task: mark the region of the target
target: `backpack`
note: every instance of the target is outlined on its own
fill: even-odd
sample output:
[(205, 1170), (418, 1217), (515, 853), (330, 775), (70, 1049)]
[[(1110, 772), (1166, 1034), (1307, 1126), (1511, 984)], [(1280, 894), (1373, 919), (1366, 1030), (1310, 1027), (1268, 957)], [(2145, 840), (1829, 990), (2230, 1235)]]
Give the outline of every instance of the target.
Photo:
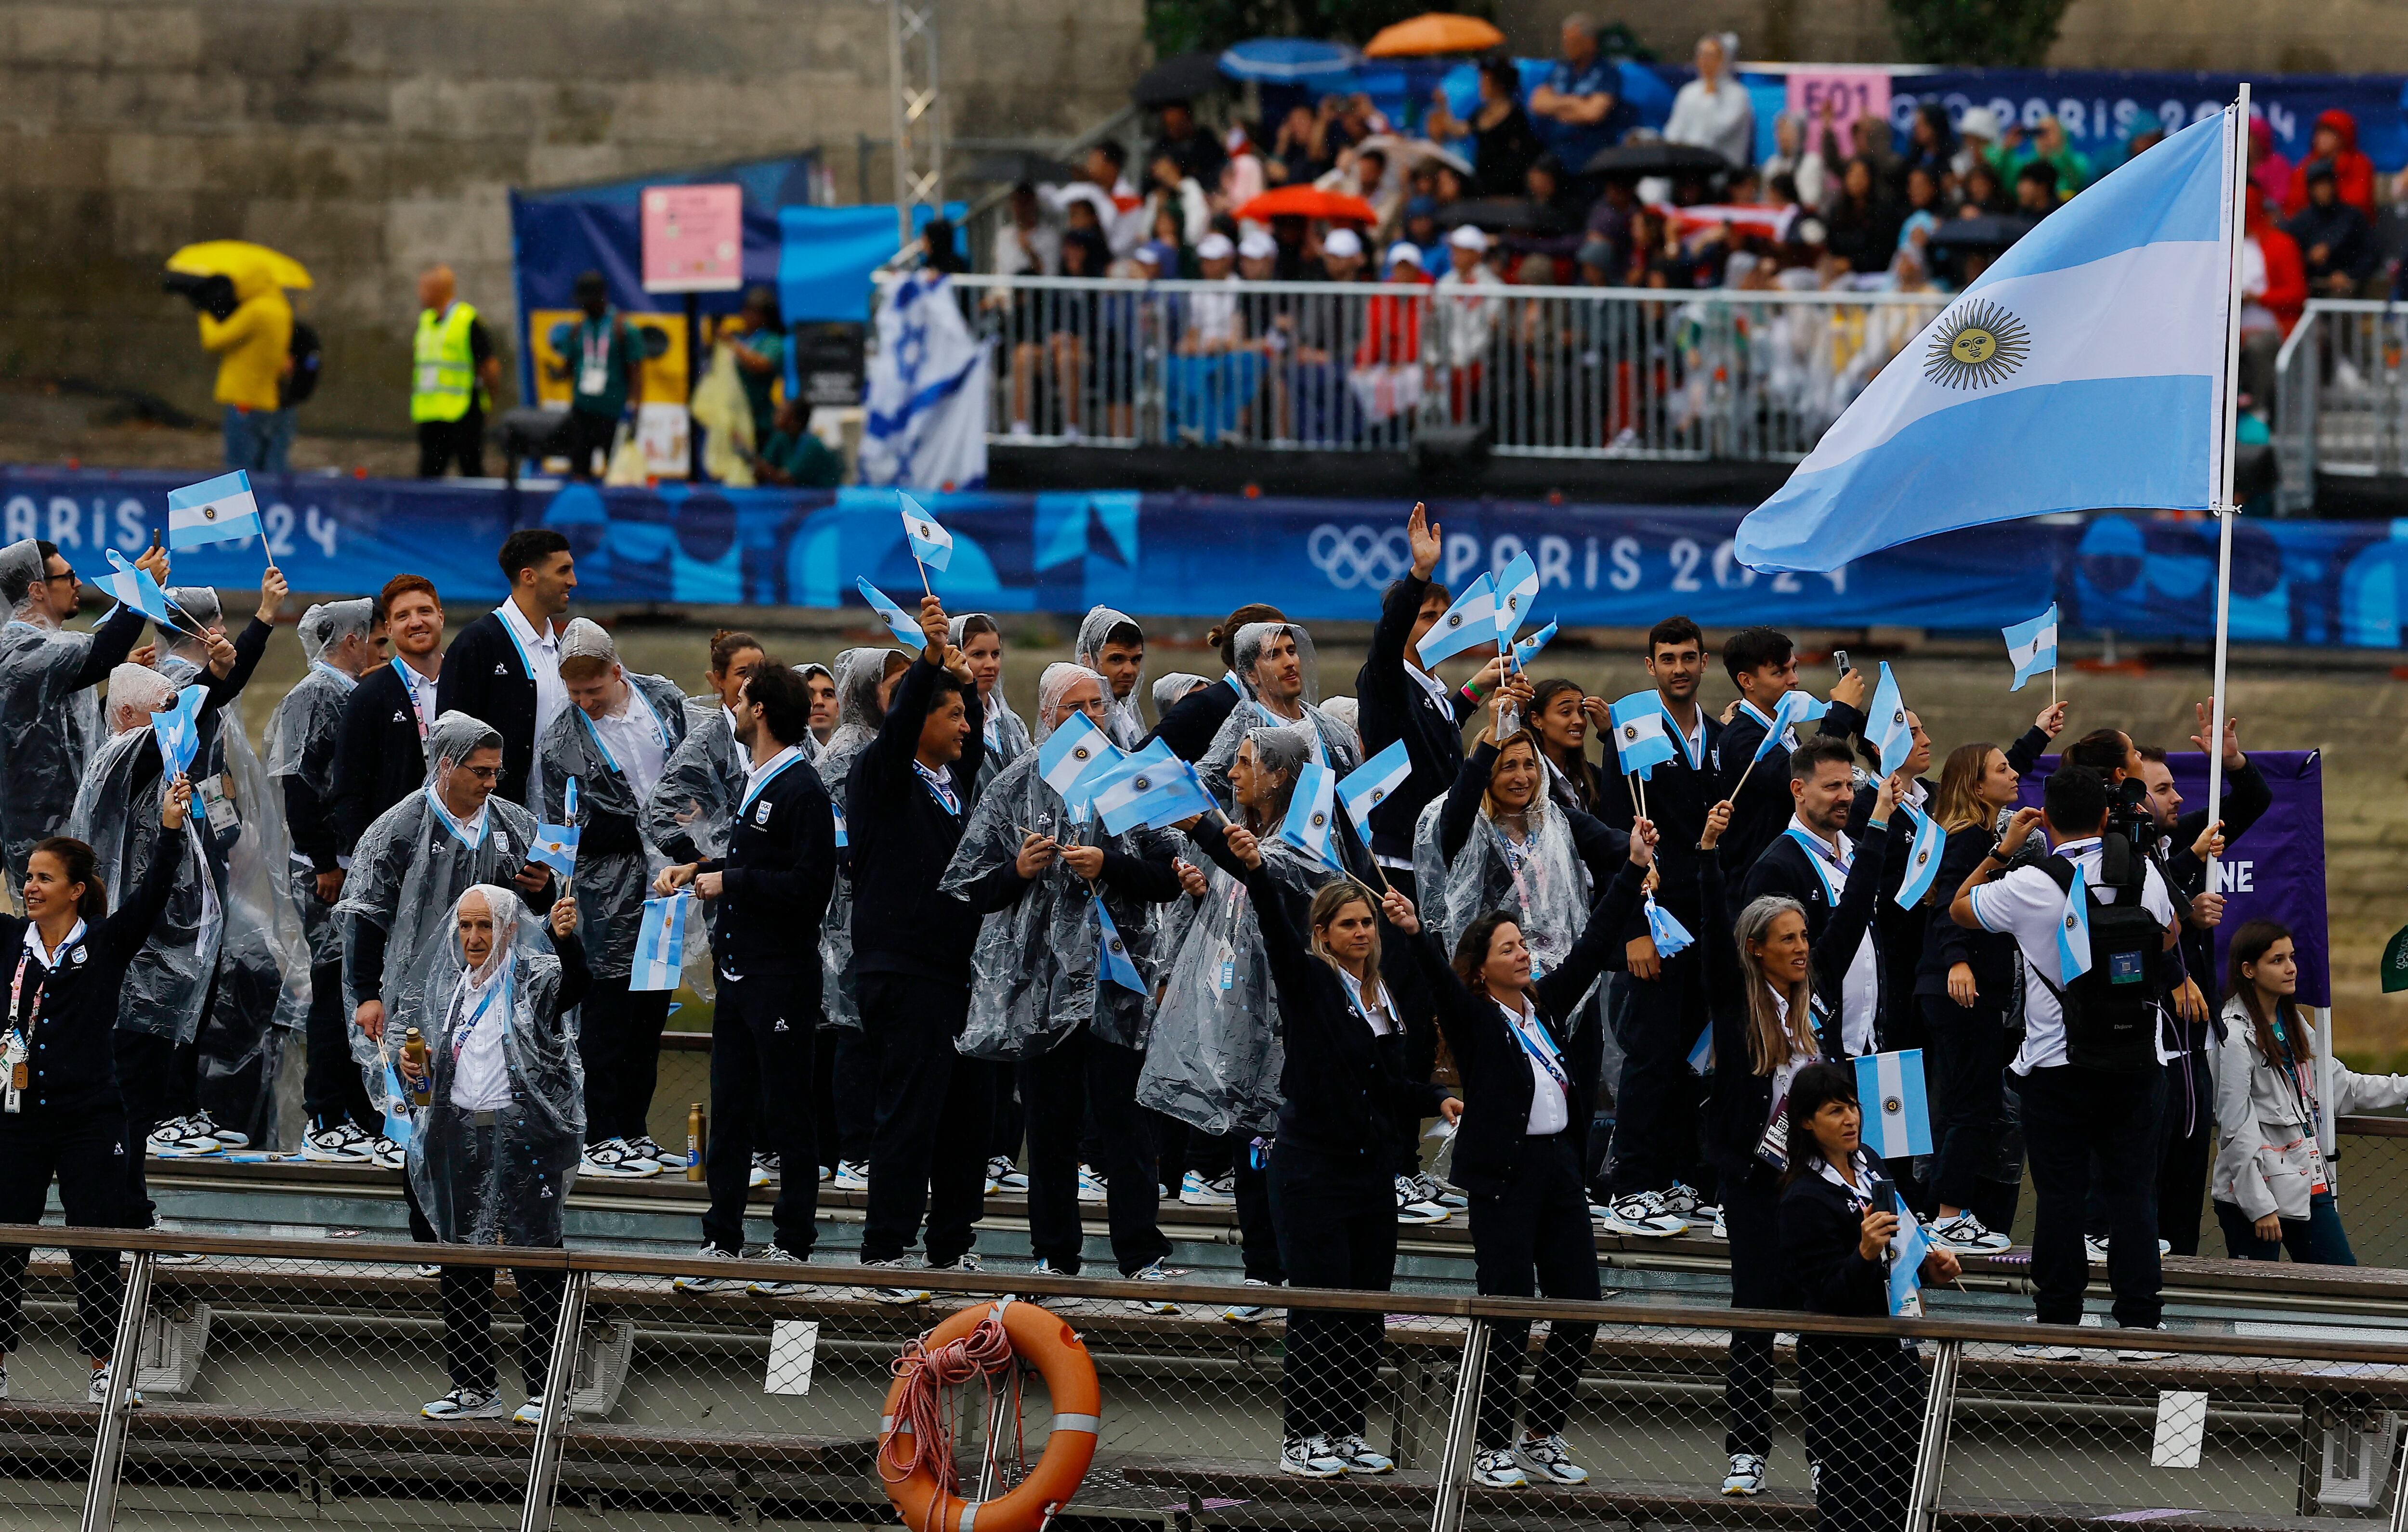
[(312, 325), (296, 319), (293, 325), (289, 350), (292, 366), (280, 384), (281, 406), (289, 408), (304, 402), (311, 396), (319, 381), (323, 360), (322, 342)]
[[(2138, 1073), (2156, 1067), (2159, 1011), (2154, 977), (2165, 930), (2141, 901), (2147, 866), (2121, 836), (2109, 835), (2102, 851), (2100, 886), (2118, 891), (2116, 903), (2101, 902), (2095, 888), (2086, 891), (2091, 966), (2063, 989), (2034, 973), (2061, 1007), (2069, 1064), (2109, 1072)], [(2069, 895), (2076, 868), (2069, 859), (2053, 853), (2038, 865)]]

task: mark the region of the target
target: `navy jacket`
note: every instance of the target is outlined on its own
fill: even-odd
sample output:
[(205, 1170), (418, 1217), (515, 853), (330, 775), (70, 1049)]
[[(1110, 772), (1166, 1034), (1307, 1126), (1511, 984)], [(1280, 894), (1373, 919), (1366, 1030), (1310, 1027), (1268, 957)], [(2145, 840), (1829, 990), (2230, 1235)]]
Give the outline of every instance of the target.
[(798, 758), (773, 777), (732, 825), (726, 856), (700, 864), (697, 871), (719, 871), (724, 881), (712, 927), (714, 958), (724, 976), (744, 981), (774, 978), (788, 981), (815, 1005), (824, 979), (817, 943), (796, 939), (796, 933), (816, 932), (823, 921), (834, 885), (837, 855), (831, 798), (810, 761)]
[(981, 917), (968, 903), (939, 892), (940, 879), (960, 839), (969, 809), (967, 788), (976, 776), (983, 754), (982, 714), (973, 687), (964, 689), (968, 737), (961, 758), (950, 768), (960, 811), (950, 813), (914, 766), (917, 746), (942, 669), (921, 657), (903, 674), (878, 736), (854, 760), (849, 780), (847, 820), (853, 894), (854, 969), (857, 974), (896, 973), (965, 983), (971, 978), (970, 956)]
[(1465, 760), (1461, 725), (1477, 707), (1458, 690), (1450, 690), (1444, 706), (1407, 670), (1406, 639), (1430, 585), (1409, 574), (1385, 591), (1369, 655), (1357, 677), (1358, 726), (1367, 758), (1402, 738), (1412, 764), (1412, 777), (1370, 813), (1371, 847), (1376, 855), (1411, 862), (1415, 823), (1425, 806), (1453, 786)]

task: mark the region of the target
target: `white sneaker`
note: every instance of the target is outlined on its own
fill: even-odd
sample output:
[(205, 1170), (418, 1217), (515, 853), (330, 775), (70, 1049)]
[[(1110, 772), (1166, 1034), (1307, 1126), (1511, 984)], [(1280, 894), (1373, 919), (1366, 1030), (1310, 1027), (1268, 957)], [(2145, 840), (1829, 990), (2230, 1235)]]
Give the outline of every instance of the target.
[[(735, 1285), (735, 1280), (695, 1275), (681, 1275), (673, 1280), (673, 1288), (677, 1291), (694, 1293), (710, 1293), (721, 1291)], [(732, 1261), (738, 1258), (738, 1253), (706, 1243), (698, 1250), (696, 1258), (709, 1261)]]
[(1963, 1253), (1987, 1253), (2005, 1251), (2012, 1247), (2010, 1237), (1989, 1230), (1971, 1210), (1961, 1210), (1958, 1214), (1933, 1224), (1928, 1230), (1933, 1239), (1953, 1252)]
[(767, 1185), (770, 1179), (769, 1171), (761, 1162), (760, 1157), (756, 1154), (748, 1169), (748, 1188), (756, 1189)]
[(682, 1154), (673, 1160), (667, 1152), (652, 1138), (647, 1135), (627, 1138), (629, 1149), (639, 1158), (649, 1160), (664, 1170), (668, 1169), (673, 1163), (682, 1169)]
[(543, 1415), (543, 1403), (538, 1399), (530, 1398), (521, 1405), (511, 1415), (513, 1423), (521, 1425), (537, 1426), (540, 1425)]
[(1033, 433), (1030, 422), (1025, 420), (1014, 420), (1010, 425), (1008, 434), (1014, 438), (1025, 438), (1031, 437)]
[[(1077, 1304), (1080, 1300), (1066, 1295), (1042, 1294), (1026, 1296), (1021, 1300), (1033, 1303), (1040, 1307), (1060, 1307)], [(1030, 1267), (1030, 1274), (1043, 1276), (1072, 1276), (1052, 1266), (1050, 1259), (1040, 1258)]]
[(833, 1178), (833, 1188), (841, 1191), (866, 1192), (867, 1188), (867, 1168), (866, 1162), (839, 1161)]
[(1412, 1178), (1399, 1175), (1394, 1178), (1396, 1191), (1398, 1222), (1407, 1224), (1431, 1224), (1446, 1221), (1450, 1215), (1447, 1210), (1437, 1203), (1422, 1199)]
[(506, 1412), (498, 1395), (490, 1391), (455, 1387), (441, 1397), (423, 1405), (421, 1413), (425, 1418), (436, 1420), (464, 1420), (497, 1418)]
[(1721, 1494), (1727, 1496), (1754, 1496), (1762, 1491), (1767, 1478), (1767, 1465), (1764, 1456), (1749, 1453), (1734, 1453), (1729, 1456), (1729, 1470), (1721, 1487)]
[(1710, 1235), (1713, 1239), (1728, 1241), (1728, 1233), (1725, 1208), (1718, 1206), (1713, 1210), (1713, 1217)]
[[(755, 1296), (781, 1296), (792, 1292), (800, 1283), (791, 1281), (756, 1279), (747, 1283), (747, 1291)], [(802, 1258), (773, 1243), (765, 1249), (755, 1259), (779, 1264), (790, 1264), (800, 1267), (806, 1264)]]
[(829, 1185), (834, 1181), (836, 1173), (835, 1168), (829, 1166), (822, 1165), (817, 1167), (817, 1180), (821, 1185)]
[(1079, 1167), (1078, 1179), (1078, 1198), (1079, 1202), (1102, 1204), (1108, 1200), (1108, 1188), (1103, 1180), (1097, 1176), (1092, 1168), (1082, 1164)]
[(1576, 1484), (1585, 1482), (1588, 1477), (1587, 1471), (1571, 1460), (1568, 1446), (1559, 1433), (1542, 1437), (1524, 1437), (1516, 1449), (1516, 1454), (1524, 1466), (1550, 1482), (1560, 1484)]
[(1680, 1218), (1685, 1224), (1694, 1217), (1701, 1217), (1705, 1210), (1701, 1195), (1684, 1183), (1675, 1181), (1661, 1196), (1664, 1212), (1668, 1215)]
[(398, 1170), (405, 1168), (407, 1156), (403, 1147), (388, 1137), (380, 1135), (373, 1139), (370, 1148), (370, 1162), (381, 1168)]
[(372, 1163), (373, 1141), (354, 1124), (346, 1121), (330, 1127), (314, 1128), (305, 1134), (302, 1156), (305, 1161), (319, 1163), (358, 1164)]
[[(2123, 1361), (2142, 1362), (2170, 1360), (2173, 1358), (2174, 1353), (2143, 1347), (2125, 1347), (2118, 1349), (2115, 1354), (2117, 1359)], [(2128, 1333), (2138, 1337), (2157, 1333), (2156, 1327), (2123, 1327)]]
[(1393, 1472), (1395, 1466), (1390, 1458), (1372, 1450), (1360, 1435), (1350, 1435), (1328, 1439), (1329, 1450), (1346, 1463), (1346, 1471), (1351, 1475), (1381, 1475)]
[(151, 1156), (164, 1158), (203, 1157), (223, 1153), (225, 1146), (217, 1138), (213, 1125), (202, 1116), (178, 1119), (164, 1124), (150, 1135), (146, 1147)]
[(1499, 1449), (1477, 1453), (1470, 1477), (1472, 1483), (1484, 1488), (1503, 1489), (1527, 1487), (1527, 1475), (1511, 1450)]
[[(1137, 1312), (1157, 1315), (1170, 1315), (1180, 1313), (1180, 1309), (1176, 1303), (1162, 1297), (1128, 1299), (1129, 1307)], [(1140, 1282), (1160, 1283), (1171, 1281), (1174, 1278), (1162, 1267), (1160, 1261), (1156, 1260), (1139, 1271), (1128, 1274), (1128, 1280)]]
[(1009, 1156), (996, 1155), (990, 1158), (988, 1168), (989, 1190), (994, 1192), (1013, 1193), (1025, 1193), (1028, 1188), (1028, 1178)]
[[(1231, 1304), (1224, 1310), (1223, 1317), (1229, 1322), (1240, 1324), (1256, 1324), (1273, 1311), (1269, 1307), (1256, 1303)], [(1246, 1278), (1243, 1281), (1244, 1286), (1271, 1290), (1274, 1285), (1259, 1279)]]
[(638, 1156), (624, 1138), (614, 1137), (586, 1147), (580, 1159), (580, 1174), (606, 1179), (644, 1179), (659, 1175), (662, 1168), (657, 1163)]
[(1607, 1230), (1623, 1235), (1644, 1238), (1671, 1238), (1685, 1231), (1686, 1219), (1666, 1211), (1663, 1194), (1647, 1189), (1613, 1200), (1600, 1223)]
[[(934, 1296), (929, 1289), (917, 1287), (891, 1286), (872, 1289), (869, 1295), (875, 1302), (900, 1305), (929, 1301)], [(891, 1272), (907, 1270), (907, 1261), (897, 1258), (889, 1260), (864, 1260), (859, 1263), (864, 1269)]]
[(1281, 1472), (1300, 1478), (1325, 1480), (1345, 1476), (1348, 1470), (1346, 1461), (1337, 1454), (1326, 1437), (1312, 1437), (1286, 1440), (1283, 1445), (1279, 1466)]
[(1235, 1206), (1234, 1173), (1209, 1178), (1192, 1168), (1184, 1173), (1179, 1192), (1179, 1202), (1190, 1206)]
[(1451, 1212), (1468, 1208), (1469, 1199), (1467, 1195), (1424, 1171), (1411, 1178), (1418, 1199), (1446, 1209)]
[(233, 1128), (217, 1124), (205, 1109), (192, 1120), (195, 1135), (204, 1134), (213, 1138), (225, 1150), (249, 1148), (251, 1141), (247, 1134)]

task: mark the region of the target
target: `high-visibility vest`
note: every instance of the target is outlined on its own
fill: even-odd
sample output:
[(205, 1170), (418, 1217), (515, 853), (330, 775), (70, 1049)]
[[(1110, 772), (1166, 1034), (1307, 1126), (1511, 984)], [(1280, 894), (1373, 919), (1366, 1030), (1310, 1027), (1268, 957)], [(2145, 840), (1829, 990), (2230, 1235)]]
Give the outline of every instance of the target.
[(476, 310), (466, 302), (456, 302), (439, 318), (434, 310), (422, 310), (414, 338), (411, 418), (414, 422), (451, 422), (462, 419), (480, 396), (469, 335), (477, 317)]

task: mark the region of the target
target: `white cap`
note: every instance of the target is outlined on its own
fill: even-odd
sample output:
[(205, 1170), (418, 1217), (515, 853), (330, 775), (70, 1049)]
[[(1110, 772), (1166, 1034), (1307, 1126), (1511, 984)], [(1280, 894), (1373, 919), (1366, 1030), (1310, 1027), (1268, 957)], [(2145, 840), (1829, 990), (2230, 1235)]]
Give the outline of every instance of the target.
[(1468, 223), (1457, 226), (1448, 236), (1448, 243), (1455, 248), (1484, 252), (1490, 243), (1487, 236), (1476, 226)]
[(1199, 260), (1218, 260), (1230, 258), (1236, 251), (1236, 248), (1226, 236), (1216, 231), (1207, 235), (1196, 247), (1196, 254)]
[(1277, 255), (1278, 250), (1277, 244), (1270, 235), (1259, 229), (1245, 234), (1237, 245), (1237, 252), (1242, 259), (1253, 260), (1269, 259)]
[(1149, 242), (1140, 246), (1131, 252), (1134, 259), (1143, 264), (1159, 268), (1162, 264), (1163, 251), (1157, 244)]
[(2000, 128), (1996, 115), (1986, 107), (1968, 107), (1961, 115), (1957, 126), (1960, 135), (1969, 135), (1991, 140), (2000, 137)]
[(1387, 264), (1408, 263), (1418, 268), (1423, 265), (1423, 255), (1419, 248), (1411, 242), (1401, 240), (1393, 244), (1386, 252)]
[(1353, 229), (1340, 227), (1332, 231), (1324, 237), (1323, 248), (1325, 254), (1344, 258), (1357, 257), (1363, 254), (1363, 245), (1360, 237)]

